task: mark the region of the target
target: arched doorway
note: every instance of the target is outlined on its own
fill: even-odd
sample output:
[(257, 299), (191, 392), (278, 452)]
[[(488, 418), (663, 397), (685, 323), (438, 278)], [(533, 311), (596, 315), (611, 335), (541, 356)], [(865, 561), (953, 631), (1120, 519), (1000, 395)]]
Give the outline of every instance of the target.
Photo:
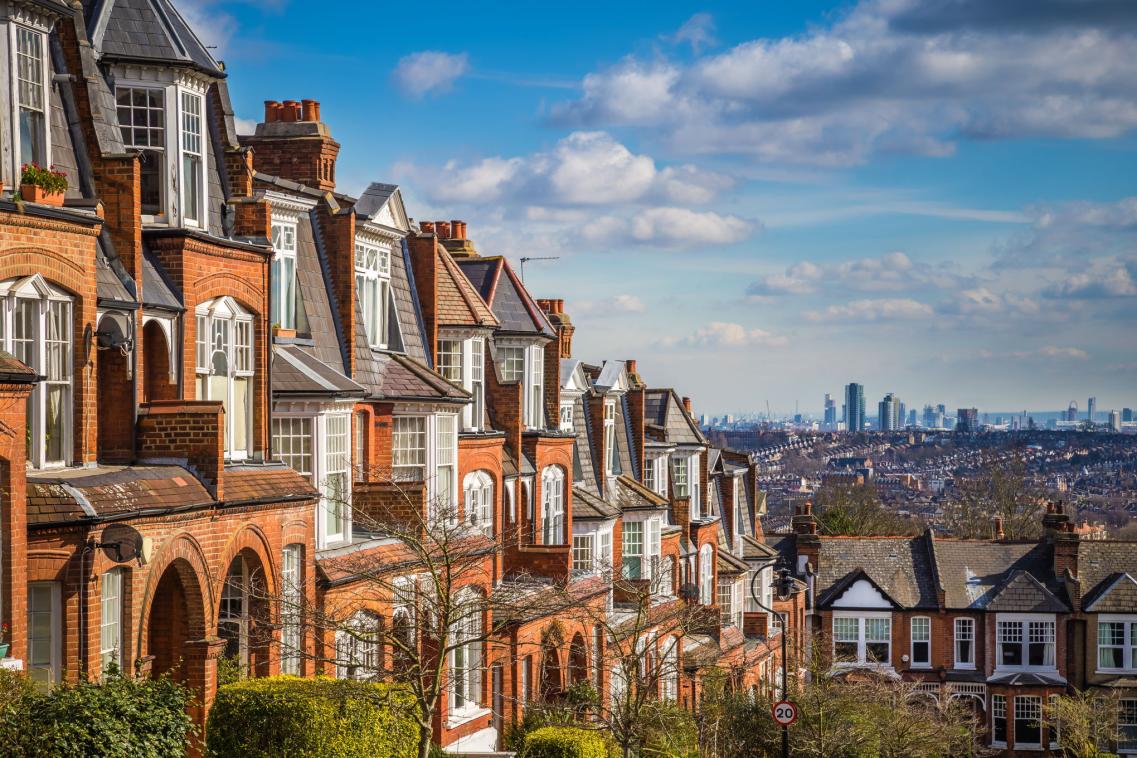
[(153, 656), (152, 671), (154, 675), (168, 674), (184, 684), (189, 683), (187, 668), (184, 664), (186, 657), (186, 646), (189, 641), (205, 638), (204, 606), (193, 568), (184, 559), (176, 559), (164, 571), (156, 587), (149, 611), (148, 632), (148, 651)]
[(217, 617), (217, 636), (226, 642), (224, 656), (239, 665), (244, 676), (260, 677), (269, 675), (269, 651), (272, 638), (272, 630), (263, 565), (254, 552), (246, 549), (240, 552), (230, 564), (222, 590)]
[(561, 693), (563, 689), (563, 684), (560, 659), (556, 644), (550, 639), (544, 642), (541, 669), (541, 695), (544, 700), (549, 700)]
[(569, 682), (571, 686), (581, 682), (586, 682), (588, 678), (587, 659), (587, 655), (584, 640), (578, 632), (573, 638), (570, 646), (569, 657)]
[(116, 312), (104, 314), (99, 323), (96, 335), (97, 355), (97, 395), (96, 410), (98, 426), (98, 451), (100, 460), (112, 463), (127, 463), (132, 455), (132, 438), (133, 406), (131, 373), (132, 357), (130, 350), (131, 317)]
[(167, 336), (160, 322), (151, 319), (143, 328), (143, 402), (149, 402), (155, 400), (176, 400), (178, 393), (177, 385), (170, 380), (170, 354)]

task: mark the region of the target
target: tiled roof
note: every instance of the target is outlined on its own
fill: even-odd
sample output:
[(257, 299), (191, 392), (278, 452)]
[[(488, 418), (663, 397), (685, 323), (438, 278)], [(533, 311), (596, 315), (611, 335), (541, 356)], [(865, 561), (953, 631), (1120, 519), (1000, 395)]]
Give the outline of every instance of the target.
[(299, 217), (296, 232), (297, 255), (296, 260), (297, 302), (303, 313), (308, 325), (308, 332), (314, 340), (312, 354), (321, 362), (341, 374), (346, 374), (338, 316), (335, 312), (329, 293), (329, 289), (314, 229), (317, 225), (316, 214), (314, 209), (309, 215)]
[(467, 278), (450, 254), (441, 245), (436, 245), (436, 253), (438, 260), (437, 312), (439, 325), (456, 326), (498, 326), (498, 320)]
[(630, 477), (621, 475), (615, 478), (614, 498), (621, 511), (649, 509), (663, 509), (668, 507), (668, 501)]
[(1010, 612), (1045, 612), (1054, 613), (1068, 611), (1068, 607), (1029, 573), (1023, 570), (1017, 570), (1002, 583), (986, 606), (987, 610)]
[(309, 353), (307, 349), (294, 345), (274, 345), (271, 371), (272, 391), (276, 393), (297, 395), (364, 396), (367, 391), (363, 386), (349, 379), (334, 368), (323, 363)]
[(467, 258), (456, 261), (463, 272), (485, 302), (492, 303), (495, 287), (503, 267), (503, 259), (499, 257), (491, 258)]
[(901, 606), (909, 608), (930, 608), (938, 605), (934, 574), (926, 537), (879, 537), (822, 537), (816, 585), (819, 605), (837, 599), (828, 596), (829, 590), (852, 572), (861, 570)]
[(1083, 610), (1101, 613), (1130, 613), (1137, 608), (1137, 581), (1129, 573), (1115, 573), (1099, 584), (1083, 597)]
[[(537, 305), (504, 257), (463, 259), (458, 262), (463, 271), (469, 270), (471, 278), (467, 281), (478, 280), (478, 290), (492, 309), (501, 329), (505, 332), (555, 337), (555, 333), (541, 309)], [(496, 263), (496, 269), (487, 270), (487, 266)]]
[(573, 486), (573, 498), (572, 513), (574, 521), (579, 520), (606, 520), (618, 516), (620, 512), (616, 507), (582, 487)]
[(726, 550), (717, 550), (718, 569), (720, 574), (740, 574), (749, 571), (750, 566)]
[(38, 378), (37, 373), (10, 353), (0, 350), (0, 381), (22, 383), (34, 383)]
[(142, 300), (144, 304), (174, 310), (182, 310), (183, 306), (180, 298), (175, 292), (159, 262), (153, 259), (148, 253), (144, 253), (142, 264)]
[(672, 389), (648, 389), (645, 393), (645, 425), (651, 425), (658, 440), (676, 444), (704, 445), (708, 443), (697, 425), (683, 407), (681, 402)]
[(423, 364), (430, 365), (431, 361), (424, 348), (423, 326), (417, 296), (412, 285), (412, 272), (409, 260), (409, 250), (404, 238), (393, 252), (391, 260), (391, 280), (392, 304), (397, 316), (398, 331), (403, 352)]
[(101, 55), (134, 60), (148, 60), (160, 63), (190, 66), (218, 78), (226, 76), (205, 46), (197, 37), (168, 0), (86, 0), (88, 31), (96, 48)]
[(984, 608), (992, 600), (1000, 586), (1016, 571), (1026, 571), (1045, 582), (1051, 576), (1052, 556), (1050, 548), (1037, 542), (995, 542), (976, 540), (956, 540), (936, 538), (934, 542), (935, 557), (939, 578), (944, 588), (946, 606), (951, 609)]
[(27, 482), (28, 524), (32, 525), (124, 514), (160, 507), (165, 509), (213, 503), (211, 495), (193, 474), (180, 466), (102, 466), (94, 469), (71, 469), (62, 471), (29, 473)]
[(1078, 545), (1078, 579), (1083, 597), (1089, 597), (1113, 576), (1118, 573), (1126, 573), (1137, 578), (1137, 542), (1106, 540), (1081, 540)]
[(406, 356), (396, 354), (375, 352), (374, 357), (376, 372), (376, 382), (367, 386), (373, 397), (379, 399), (450, 400), (461, 401), (470, 397), (465, 391), (442, 378), (420, 363)]
[(749, 560), (769, 559), (777, 556), (778, 554), (776, 550), (770, 546), (748, 535), (743, 535), (742, 540), (742, 558)]
[(289, 500), (301, 498), (316, 498), (320, 495), (314, 488), (310, 481), (289, 467), (279, 463), (229, 466), (225, 468), (224, 491), (226, 503), (237, 503), (245, 501), (270, 501), (274, 499)]

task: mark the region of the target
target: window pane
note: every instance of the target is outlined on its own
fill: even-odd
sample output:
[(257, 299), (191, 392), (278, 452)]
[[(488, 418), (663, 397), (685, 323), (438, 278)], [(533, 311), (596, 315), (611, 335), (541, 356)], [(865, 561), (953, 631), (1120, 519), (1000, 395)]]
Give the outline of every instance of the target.
[(425, 417), (395, 417), (392, 441), (393, 475), (397, 481), (422, 481), (425, 477), (426, 434), (425, 427)]

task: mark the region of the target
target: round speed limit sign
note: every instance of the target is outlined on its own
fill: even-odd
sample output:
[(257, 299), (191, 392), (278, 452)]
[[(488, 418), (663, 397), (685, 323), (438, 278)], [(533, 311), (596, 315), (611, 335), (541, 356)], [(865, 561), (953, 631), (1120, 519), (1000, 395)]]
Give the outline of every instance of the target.
[(784, 700), (776, 703), (772, 706), (772, 714), (774, 719), (779, 725), (787, 727), (795, 723), (798, 718), (798, 710), (796, 704), (790, 701)]

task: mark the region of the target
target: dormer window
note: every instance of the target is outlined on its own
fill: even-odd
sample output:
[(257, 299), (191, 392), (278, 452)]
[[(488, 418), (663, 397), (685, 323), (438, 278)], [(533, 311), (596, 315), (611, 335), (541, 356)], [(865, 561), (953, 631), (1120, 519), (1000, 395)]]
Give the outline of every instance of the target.
[(520, 346), (514, 345), (498, 345), (497, 352), (499, 369), (503, 382), (512, 382), (521, 381), (523, 385), (523, 424), (527, 429), (544, 429), (545, 421), (543, 392), (544, 374), (544, 351), (541, 345)]
[(187, 226), (204, 226), (205, 198), (203, 115), (203, 98), (198, 94), (182, 91), (181, 96), (182, 203), (182, 217)]
[(438, 372), (449, 381), (461, 387), (472, 395), (472, 402), (464, 408), (462, 418), (462, 428), (468, 431), (480, 431), (483, 425), (484, 415), (484, 338), (478, 337), (463, 340), (447, 339), (438, 340)]
[(141, 193), (141, 212), (152, 217), (163, 215), (165, 203), (164, 192), (166, 134), (165, 125), (165, 92), (162, 88), (139, 87), (117, 87), (116, 93), (118, 119), (124, 146), (140, 151)]
[(225, 454), (227, 459), (238, 460), (248, 458), (252, 448), (252, 411), (254, 363), (253, 350), (253, 316), (229, 297), (220, 297), (198, 306), (196, 310), (196, 388), (198, 400), (222, 401), (224, 408), (225, 438)]
[(37, 274), (30, 277), (0, 283), (0, 346), (44, 377), (45, 381), (37, 383), (27, 401), (26, 433), (28, 466), (38, 468), (67, 465), (71, 458), (72, 442), (72, 300), (66, 292), (53, 286)]
[(297, 291), (297, 223), (293, 221), (273, 221), (271, 229), (274, 257), (271, 270), (272, 302), (272, 322), (282, 328), (306, 331), (308, 327)]
[(362, 312), (365, 331), (370, 345), (376, 348), (386, 348), (388, 343), (387, 314), (390, 295), (390, 250), (358, 240), (355, 244), (355, 269), (357, 298)]
[(45, 53), (46, 45), (46, 36), (43, 32), (16, 25), (16, 59), (19, 137), (20, 141), (19, 153), (21, 164), (34, 163), (45, 167), (49, 163), (48, 140), (45, 115), (47, 98), (46, 91), (47, 69)]
[(563, 402), (560, 407), (559, 420), (559, 430), (562, 432), (572, 432), (574, 428), (574, 414), (572, 402)]
[(603, 420), (603, 428), (605, 448), (605, 472), (607, 476), (612, 476), (614, 472), (615, 452), (615, 402), (611, 400), (604, 401)]

